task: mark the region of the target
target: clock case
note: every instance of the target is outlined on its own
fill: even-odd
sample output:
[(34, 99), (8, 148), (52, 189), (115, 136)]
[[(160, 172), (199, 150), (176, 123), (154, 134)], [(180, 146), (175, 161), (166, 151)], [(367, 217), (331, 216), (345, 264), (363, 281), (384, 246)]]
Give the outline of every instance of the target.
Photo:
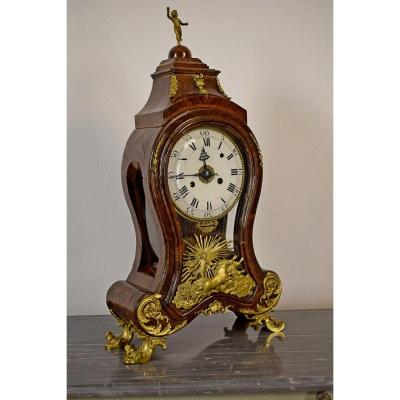
[[(247, 115), (244, 109), (230, 100), (222, 88), (218, 78), (219, 71), (211, 69), (197, 58), (192, 58), (190, 50), (186, 46), (178, 45), (170, 50), (168, 59), (161, 62), (152, 77), (153, 83), (151, 94), (145, 106), (135, 117), (136, 128), (128, 139), (123, 156), (121, 175), (124, 194), (134, 223), (136, 236), (136, 250), (132, 269), (127, 279), (118, 281), (111, 286), (107, 294), (107, 306), (121, 327), (121, 334), (106, 333), (106, 350), (125, 349), (124, 363), (143, 363), (149, 361), (156, 346), (166, 347), (165, 337), (182, 328), (200, 314), (211, 314), (230, 310), (248, 319), (255, 327), (266, 326), (270, 331), (279, 332), (284, 328), (284, 323), (273, 318), (270, 313), (280, 299), (281, 283), (277, 273), (261, 270), (254, 253), (252, 236), (254, 220), (262, 183), (262, 154), (253, 133), (247, 125)], [(172, 148), (181, 135), (198, 126), (210, 126), (222, 129), (229, 134), (243, 153), (246, 168), (244, 187), (236, 209), (232, 248), (233, 254), (243, 258), (240, 269), (255, 282), (251, 295), (241, 297), (216, 291), (203, 299), (189, 309), (180, 309), (172, 302), (180, 284), (186, 246), (184, 238), (203, 238), (210, 236), (225, 239), (227, 216), (215, 221), (212, 227), (185, 218), (177, 213), (168, 189), (167, 167)], [(139, 340), (139, 347), (131, 344), (135, 334)]]

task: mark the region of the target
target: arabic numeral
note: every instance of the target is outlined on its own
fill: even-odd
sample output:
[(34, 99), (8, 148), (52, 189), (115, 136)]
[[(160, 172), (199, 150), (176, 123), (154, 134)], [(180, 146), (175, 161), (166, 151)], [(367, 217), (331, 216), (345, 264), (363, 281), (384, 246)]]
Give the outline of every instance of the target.
[(178, 157), (179, 153), (177, 150), (174, 150), (171, 154), (171, 158), (175, 158), (176, 159)]
[(194, 209), (190, 206), (188, 206), (186, 210), (186, 212), (190, 215), (194, 216)]

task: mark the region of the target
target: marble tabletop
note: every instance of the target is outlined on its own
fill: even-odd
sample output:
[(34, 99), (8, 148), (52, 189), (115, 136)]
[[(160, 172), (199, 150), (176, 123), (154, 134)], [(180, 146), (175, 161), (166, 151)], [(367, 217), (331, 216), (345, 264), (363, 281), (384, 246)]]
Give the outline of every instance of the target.
[(127, 366), (122, 363), (122, 352), (108, 352), (104, 350), (104, 333), (108, 330), (119, 332), (112, 316), (68, 316), (67, 383), (68, 398), (113, 397), (142, 396), (224, 394), (256, 394), (280, 392), (314, 392), (332, 390), (333, 381), (332, 374), (333, 365), (332, 350), (332, 310), (301, 310), (299, 311), (275, 311), (274, 316), (286, 322), (284, 337), (274, 335), (264, 330), (257, 331), (237, 319), (233, 313), (200, 316), (187, 327), (167, 338), (167, 351), (157, 347), (152, 360), (148, 364)]

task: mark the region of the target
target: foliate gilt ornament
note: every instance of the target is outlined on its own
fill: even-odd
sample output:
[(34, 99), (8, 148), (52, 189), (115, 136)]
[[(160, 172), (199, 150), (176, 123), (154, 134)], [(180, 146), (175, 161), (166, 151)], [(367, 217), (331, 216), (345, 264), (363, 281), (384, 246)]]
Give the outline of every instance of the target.
[(195, 84), (198, 89), (200, 95), (205, 95), (209, 93), (205, 87), (205, 84), (203, 75), (202, 73), (200, 74), (195, 74), (193, 75), (193, 79)]
[(226, 306), (223, 305), (220, 301), (216, 300), (213, 301), (213, 302), (209, 304), (209, 305), (206, 310), (201, 310), (201, 313), (205, 315), (209, 315), (217, 313), (225, 313), (229, 311), (230, 305)]
[(176, 95), (177, 91), (178, 91), (179, 85), (177, 78), (175, 75), (172, 75), (170, 81), (169, 93), (169, 97), (172, 98)]
[(246, 318), (250, 320), (253, 327), (257, 329), (264, 324), (271, 332), (279, 332), (283, 330), (285, 326), (285, 323), (272, 317), (271, 314), (272, 310), (277, 304), (280, 298), (282, 291), (282, 285), (279, 277), (274, 271), (267, 271), (266, 275), (263, 282), (264, 292), (259, 301), (255, 310), (253, 309), (241, 309), (240, 312), (243, 313)]
[(152, 294), (144, 297), (140, 303), (138, 307), (138, 319), (143, 329), (150, 334), (154, 336), (162, 336), (169, 335), (175, 332), (180, 329), (187, 324), (186, 320), (172, 328), (170, 320), (163, 312), (160, 300), (161, 296), (160, 294)]

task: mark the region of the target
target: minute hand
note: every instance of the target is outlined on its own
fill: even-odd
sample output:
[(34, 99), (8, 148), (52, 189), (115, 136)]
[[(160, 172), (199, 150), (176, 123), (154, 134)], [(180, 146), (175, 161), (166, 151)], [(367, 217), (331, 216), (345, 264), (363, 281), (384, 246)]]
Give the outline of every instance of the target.
[(193, 176), (198, 176), (201, 174), (197, 173), (193, 174), (189, 174), (179, 173), (181, 174), (173, 175), (168, 176), (169, 179), (176, 178), (180, 179), (184, 177)]

